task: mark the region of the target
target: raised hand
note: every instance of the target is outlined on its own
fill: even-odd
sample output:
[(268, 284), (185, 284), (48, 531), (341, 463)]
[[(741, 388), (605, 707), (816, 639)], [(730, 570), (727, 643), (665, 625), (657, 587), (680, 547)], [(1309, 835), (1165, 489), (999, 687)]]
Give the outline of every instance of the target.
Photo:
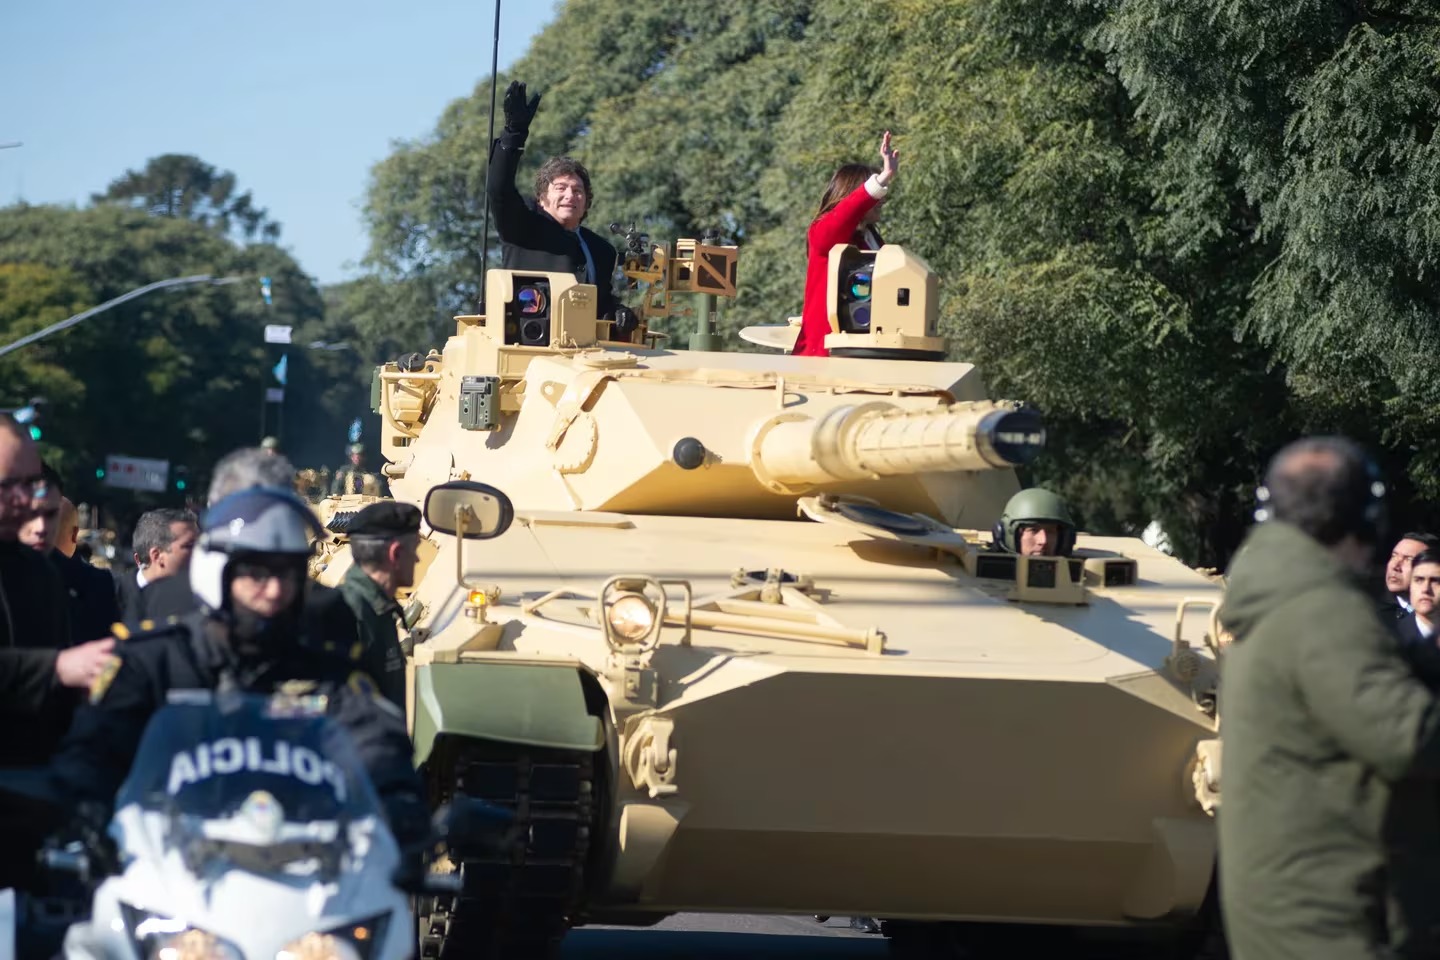
[(503, 108), (505, 119), (505, 128), (510, 131), (522, 134), (527, 133), (538, 107), (541, 97), (538, 93), (529, 98), (528, 103), (526, 97), (526, 84), (515, 80), (508, 87), (503, 100)]
[(881, 185), (888, 185), (898, 171), (898, 151), (891, 146), (891, 134), (888, 130), (883, 134), (880, 149), (882, 164), (882, 170), (877, 179)]

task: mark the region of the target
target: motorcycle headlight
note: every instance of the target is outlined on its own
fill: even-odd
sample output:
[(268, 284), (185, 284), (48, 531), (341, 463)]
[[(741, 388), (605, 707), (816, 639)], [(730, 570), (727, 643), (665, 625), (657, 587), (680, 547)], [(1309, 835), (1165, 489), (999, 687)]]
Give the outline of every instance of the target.
[(139, 955), (146, 960), (244, 960), (240, 951), (233, 945), (204, 930), (190, 926), (183, 921), (122, 904), (122, 913)]
[(276, 960), (370, 960), (371, 954), (376, 951), (384, 939), (388, 917), (382, 914), (374, 917), (341, 925), (328, 931), (308, 933), (283, 947), (277, 955)]

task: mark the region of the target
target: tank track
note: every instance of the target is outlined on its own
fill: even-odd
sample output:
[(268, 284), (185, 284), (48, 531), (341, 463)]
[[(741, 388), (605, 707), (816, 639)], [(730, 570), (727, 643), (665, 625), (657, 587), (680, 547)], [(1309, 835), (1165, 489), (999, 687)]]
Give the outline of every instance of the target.
[(457, 866), (463, 870), (464, 886), (460, 895), (423, 898), (418, 905), (420, 960), (537, 960), (554, 957), (583, 900), (598, 809), (595, 789), (597, 764), (603, 761), (602, 753), (540, 749), (477, 741), (452, 743), (447, 762), (440, 764), (429, 785), (433, 801), (438, 804), (457, 791), (513, 810), (518, 824), (531, 832), (529, 844), (506, 855), (474, 855), (462, 850)]

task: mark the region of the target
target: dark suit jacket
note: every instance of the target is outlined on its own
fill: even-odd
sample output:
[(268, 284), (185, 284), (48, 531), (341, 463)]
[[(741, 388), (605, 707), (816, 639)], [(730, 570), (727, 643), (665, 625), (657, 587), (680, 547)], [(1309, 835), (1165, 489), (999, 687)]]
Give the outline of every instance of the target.
[[(524, 138), (515, 140), (511, 134), (504, 134), (492, 144), (487, 176), (487, 189), (498, 232), (502, 241), (502, 266), (506, 269), (572, 273), (582, 280), (586, 279), (586, 260), (574, 234), (538, 207), (534, 199), (523, 197), (515, 186), (515, 178), (524, 144)], [(579, 229), (594, 262), (596, 287), (598, 292), (597, 317), (612, 317), (617, 303), (611, 285), (617, 261), (617, 251), (608, 241), (582, 225)]]
[(1434, 647), (1437, 639), (1433, 636), (1428, 638), (1422, 636), (1414, 614), (1407, 614), (1401, 619), (1393, 621), (1393, 629), (1400, 642), (1401, 649), (1406, 651), (1427, 647)]
[(67, 727), (79, 694), (61, 686), (54, 670), (58, 654), (70, 637), (67, 597), (58, 572), (40, 553), (15, 541), (0, 542), (0, 725), (10, 734), (0, 738), (0, 766), (27, 766), (44, 762)]
[(1377, 613), (1388, 625), (1413, 616), (1412, 612), (1401, 606), (1395, 595), (1384, 590), (1377, 604)]
[(74, 645), (108, 637), (112, 632), (112, 626), (121, 616), (115, 593), (115, 582), (106, 571), (96, 568), (76, 557), (67, 557), (57, 550), (51, 552), (50, 559), (59, 572), (69, 599), (70, 628), (69, 643)]
[(149, 620), (157, 624), (164, 624), (172, 617), (180, 617), (200, 609), (192, 591), (187, 570), (182, 572), (150, 582), (139, 593), (138, 620)]
[(136, 581), (136, 568), (127, 566), (111, 567), (111, 575), (114, 581), (114, 594), (121, 621), (128, 623), (137, 623), (143, 618), (139, 598), (141, 588)]

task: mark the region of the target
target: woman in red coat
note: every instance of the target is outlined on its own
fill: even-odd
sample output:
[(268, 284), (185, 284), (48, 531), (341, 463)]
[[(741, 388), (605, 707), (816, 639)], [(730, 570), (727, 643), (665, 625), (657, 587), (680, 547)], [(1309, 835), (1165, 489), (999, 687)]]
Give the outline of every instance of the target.
[(796, 355), (827, 356), (824, 340), (830, 329), (827, 313), (827, 285), (828, 257), (832, 246), (849, 243), (866, 250), (880, 249), (881, 239), (874, 227), (892, 181), (898, 169), (898, 151), (891, 148), (891, 134), (886, 130), (881, 142), (882, 169), (862, 164), (846, 164), (836, 171), (823, 194), (818, 211), (808, 230), (808, 261), (801, 329), (792, 352)]

